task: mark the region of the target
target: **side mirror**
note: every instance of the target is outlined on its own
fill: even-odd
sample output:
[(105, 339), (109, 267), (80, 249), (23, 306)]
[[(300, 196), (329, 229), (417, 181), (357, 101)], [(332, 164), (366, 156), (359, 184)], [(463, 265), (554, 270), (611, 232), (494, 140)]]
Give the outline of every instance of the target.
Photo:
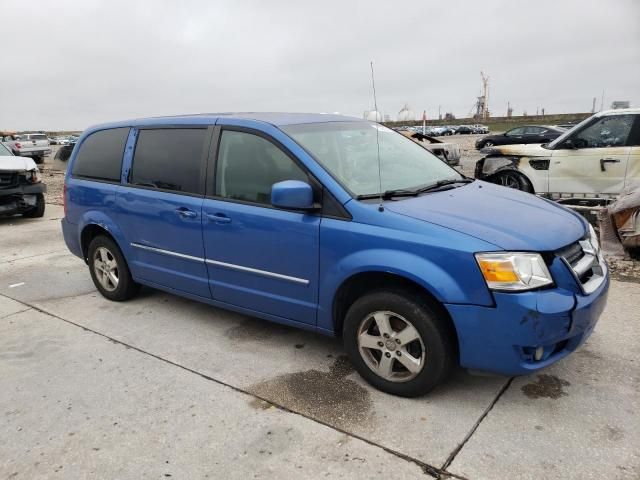
[(276, 207), (288, 209), (305, 210), (309, 210), (314, 208), (313, 195), (312, 187), (307, 183), (296, 180), (288, 180), (273, 184), (271, 191), (271, 204)]

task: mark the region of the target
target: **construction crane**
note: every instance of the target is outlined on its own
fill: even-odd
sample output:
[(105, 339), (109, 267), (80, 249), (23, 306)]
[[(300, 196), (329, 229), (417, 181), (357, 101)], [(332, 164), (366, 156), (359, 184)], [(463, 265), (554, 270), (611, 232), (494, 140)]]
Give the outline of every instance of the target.
[(478, 97), (473, 107), (472, 106), (472, 111), (475, 110), (473, 117), (479, 120), (485, 120), (489, 118), (488, 100), (489, 96), (489, 77), (481, 71), (482, 85), (483, 83), (482, 95)]

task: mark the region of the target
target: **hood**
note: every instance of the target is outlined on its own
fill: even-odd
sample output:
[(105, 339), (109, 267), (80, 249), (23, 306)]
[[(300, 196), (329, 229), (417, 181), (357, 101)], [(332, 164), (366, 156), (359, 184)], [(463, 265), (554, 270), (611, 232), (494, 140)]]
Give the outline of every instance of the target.
[(502, 249), (516, 251), (553, 251), (571, 244), (584, 236), (587, 232), (586, 222), (577, 214), (552, 202), (524, 192), (480, 181), (476, 181), (470, 184), (450, 190), (423, 195), (418, 197), (386, 202), (385, 208), (396, 213), (435, 224), (467, 234), (493, 244)]
[(516, 144), (512, 145), (495, 146), (482, 149), (482, 152), (490, 156), (494, 155), (505, 156), (516, 156), (520, 157), (523, 156), (530, 157), (549, 156), (551, 155), (551, 151), (542, 147), (541, 144)]
[(0, 171), (25, 171), (32, 170), (36, 168), (36, 164), (32, 159), (28, 157), (8, 156), (0, 156)]

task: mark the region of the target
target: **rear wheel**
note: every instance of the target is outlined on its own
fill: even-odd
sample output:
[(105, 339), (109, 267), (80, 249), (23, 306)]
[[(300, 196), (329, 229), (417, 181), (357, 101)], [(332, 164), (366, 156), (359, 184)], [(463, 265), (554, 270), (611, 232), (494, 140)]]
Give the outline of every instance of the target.
[(499, 172), (492, 177), (492, 182), (502, 186), (519, 190), (527, 192), (532, 194), (532, 189), (527, 179), (521, 174), (517, 172), (513, 171), (503, 171)]
[(33, 156), (32, 158), (36, 164), (40, 164), (44, 163), (44, 157), (42, 156)]
[(343, 335), (345, 348), (355, 368), (362, 377), (378, 389), (391, 394), (408, 397), (418, 396), (427, 393), (446, 378), (455, 362), (455, 352), (454, 341), (445, 319), (438, 308), (402, 293), (390, 290), (379, 290), (359, 298), (349, 309), (345, 318)]
[(139, 289), (139, 285), (132, 278), (126, 262), (119, 248), (112, 239), (104, 235), (99, 235), (92, 240), (88, 249), (89, 270), (94, 284), (100, 293), (107, 299), (115, 301), (125, 301), (135, 296)]
[(43, 194), (36, 194), (36, 206), (31, 209), (23, 214), (24, 217), (29, 218), (39, 218), (44, 216), (45, 210), (45, 202)]

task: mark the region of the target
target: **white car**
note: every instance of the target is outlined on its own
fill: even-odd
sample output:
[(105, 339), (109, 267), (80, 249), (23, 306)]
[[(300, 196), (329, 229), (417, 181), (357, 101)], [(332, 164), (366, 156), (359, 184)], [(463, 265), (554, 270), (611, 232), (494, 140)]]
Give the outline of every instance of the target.
[(476, 163), (475, 174), (476, 178), (541, 195), (569, 204), (592, 205), (603, 205), (614, 199), (627, 187), (640, 186), (640, 108), (602, 111), (585, 120), (546, 145), (509, 145), (482, 149), (486, 156)]

